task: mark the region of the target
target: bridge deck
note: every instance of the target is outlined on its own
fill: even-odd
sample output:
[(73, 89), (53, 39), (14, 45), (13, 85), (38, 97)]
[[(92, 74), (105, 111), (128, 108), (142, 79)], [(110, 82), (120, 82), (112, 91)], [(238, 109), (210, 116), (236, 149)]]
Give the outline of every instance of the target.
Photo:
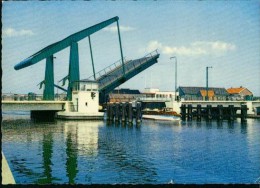
[(43, 110), (50, 111), (59, 111), (63, 110), (66, 103), (66, 101), (2, 101), (2, 111), (12, 111), (16, 110), (27, 111), (31, 111), (35, 110), (39, 111)]
[[(99, 90), (101, 94), (105, 94), (108, 93), (123, 83), (136, 75), (142, 71), (156, 63), (157, 63), (157, 59), (159, 58), (159, 54), (155, 51), (141, 58), (133, 60), (127, 61), (124, 63), (125, 69), (125, 74), (124, 76), (121, 62), (119, 65), (114, 64), (111, 66), (106, 68), (98, 73), (103, 72), (104, 74), (98, 76), (97, 80), (99, 83)], [(89, 79), (93, 77), (88, 78)]]

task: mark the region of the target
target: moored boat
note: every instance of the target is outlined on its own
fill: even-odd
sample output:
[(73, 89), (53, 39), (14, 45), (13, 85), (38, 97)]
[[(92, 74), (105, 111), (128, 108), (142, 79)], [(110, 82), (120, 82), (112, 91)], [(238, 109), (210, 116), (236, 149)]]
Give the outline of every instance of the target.
[(175, 111), (169, 111), (169, 109), (165, 108), (162, 110), (143, 110), (143, 113), (142, 118), (145, 119), (159, 120), (168, 121), (180, 121), (181, 119), (181, 115), (176, 113)]
[(170, 115), (143, 115), (142, 118), (145, 119), (159, 120), (168, 121), (179, 121), (182, 119), (178, 116)]

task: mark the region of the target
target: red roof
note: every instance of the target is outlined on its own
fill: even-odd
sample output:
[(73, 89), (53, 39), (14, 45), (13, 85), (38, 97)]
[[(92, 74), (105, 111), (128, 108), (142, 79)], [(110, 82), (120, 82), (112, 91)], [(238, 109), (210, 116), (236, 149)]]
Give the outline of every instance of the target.
[[(202, 97), (206, 97), (207, 93), (207, 91), (205, 90), (200, 90), (200, 93)], [(213, 97), (214, 95), (214, 91), (212, 90), (208, 90), (208, 97)]]
[(238, 94), (246, 88), (240, 87), (238, 88), (231, 88), (227, 89), (227, 92), (230, 94)]

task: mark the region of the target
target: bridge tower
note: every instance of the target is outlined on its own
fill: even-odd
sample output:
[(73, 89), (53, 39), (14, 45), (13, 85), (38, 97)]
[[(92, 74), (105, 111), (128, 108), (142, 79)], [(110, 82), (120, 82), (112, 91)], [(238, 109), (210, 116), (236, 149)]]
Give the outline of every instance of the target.
[[(102, 29), (115, 22), (117, 22), (118, 35), (119, 37), (120, 52), (122, 63), (122, 71), (125, 75), (125, 70), (123, 58), (123, 53), (120, 34), (119, 23), (119, 17), (116, 16), (112, 18), (90, 27), (73, 34), (62, 40), (48, 46), (29, 57), (13, 67), (17, 70), (33, 65), (46, 58), (45, 79), (40, 84), (40, 88), (44, 84), (43, 100), (54, 100), (54, 86), (67, 92), (67, 100), (72, 100), (72, 88), (73, 82), (80, 80), (79, 63), (78, 42), (83, 39), (87, 37), (89, 38), (90, 51), (91, 55), (92, 66), (94, 75), (95, 75), (95, 71), (94, 66), (92, 50), (91, 46), (90, 35)], [(62, 79), (62, 80), (65, 85), (65, 81), (68, 80), (68, 86), (67, 90), (61, 87), (54, 84), (54, 71), (53, 64), (54, 54), (68, 47), (70, 47), (69, 70), (68, 75)]]

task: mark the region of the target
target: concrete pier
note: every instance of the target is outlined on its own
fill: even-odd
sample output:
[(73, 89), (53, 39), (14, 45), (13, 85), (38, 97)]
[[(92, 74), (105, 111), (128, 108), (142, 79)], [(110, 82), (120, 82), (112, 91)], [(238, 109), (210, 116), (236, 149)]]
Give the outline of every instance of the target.
[(15, 181), (11, 171), (5, 157), (3, 153), (2, 154), (2, 184), (4, 185), (11, 184), (15, 184)]

